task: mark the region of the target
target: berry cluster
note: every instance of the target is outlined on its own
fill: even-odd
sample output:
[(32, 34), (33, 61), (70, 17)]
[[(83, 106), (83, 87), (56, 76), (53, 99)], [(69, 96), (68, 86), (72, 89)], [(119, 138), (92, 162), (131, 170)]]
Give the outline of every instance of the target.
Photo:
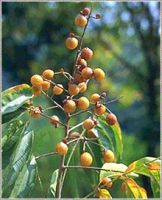
[[(62, 67), (59, 72), (55, 72), (51, 69), (45, 69), (41, 75), (36, 74), (31, 77), (31, 80), (33, 95), (36, 96), (43, 94), (50, 98), (54, 102), (54, 107), (59, 108), (62, 110), (67, 118), (66, 123), (61, 121), (57, 115), (49, 116), (45, 115), (43, 109), (40, 107), (31, 107), (29, 112), (32, 118), (38, 118), (43, 116), (48, 118), (50, 123), (56, 127), (60, 125), (64, 126), (66, 131), (65, 136), (60, 143), (57, 144), (55, 149), (57, 153), (61, 156), (65, 156), (68, 151), (68, 145), (72, 142), (76, 142), (78, 139), (84, 142), (88, 139), (96, 137), (95, 132), (95, 128), (98, 123), (98, 117), (102, 115), (105, 119), (108, 125), (112, 126), (117, 122), (117, 118), (106, 106), (106, 93), (102, 92), (101, 94), (95, 93), (91, 95), (90, 100), (82, 94), (87, 91), (89, 82), (92, 78), (97, 81), (102, 81), (105, 77), (105, 73), (102, 69), (98, 67), (94, 69), (87, 62), (93, 58), (94, 52), (88, 47), (82, 48), (82, 39), (73, 33), (70, 33), (68, 37), (65, 42), (66, 48), (72, 50), (78, 48), (77, 54), (74, 66), (74, 71), (72, 75), (67, 72), (66, 73)], [(72, 117), (86, 112), (91, 114), (91, 117), (84, 120), (81, 124), (86, 133), (86, 136), (82, 136), (80, 133), (73, 131), (74, 127), (69, 130), (69, 121)], [(91, 8), (84, 8), (80, 13), (75, 19), (75, 25), (85, 29), (87, 26), (90, 18), (100, 19), (98, 18), (102, 17), (98, 14), (94, 17), (91, 16)], [(92, 165), (93, 161), (92, 155), (88, 152), (86, 152), (84, 147), (82, 155), (80, 157), (80, 162), (81, 166), (88, 166)], [(110, 150), (104, 149), (102, 153), (104, 162), (114, 162), (115, 158), (114, 153)], [(55, 78), (57, 75), (61, 75), (67, 79), (67, 85), (63, 86), (60, 82), (56, 84)], [(111, 187), (112, 183), (110, 178), (103, 178), (101, 185), (107, 187)], [(59, 95), (63, 95), (65, 98), (62, 104), (60, 104), (55, 100), (55, 96)], [(52, 96), (49, 96), (49, 90), (51, 94), (52, 92)]]

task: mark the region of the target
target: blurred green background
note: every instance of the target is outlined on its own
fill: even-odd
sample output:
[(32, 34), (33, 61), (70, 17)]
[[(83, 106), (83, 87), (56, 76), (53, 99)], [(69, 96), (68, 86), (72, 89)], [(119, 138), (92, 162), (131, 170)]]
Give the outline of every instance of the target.
[[(117, 115), (122, 128), (123, 134), (124, 151), (122, 163), (128, 164), (135, 160), (145, 156), (159, 156), (160, 152), (160, 110), (159, 105), (160, 97), (159, 93), (160, 67), (159, 51), (160, 37), (160, 3), (151, 1), (149, 2), (135, 2), (125, 3), (105, 2), (91, 3), (87, 2), (77, 3), (53, 3), (42, 3), (3, 2), (2, 5), (2, 69), (3, 75), (2, 82), (4, 90), (14, 85), (24, 83), (30, 83), (30, 77), (34, 74), (41, 74), (44, 68), (52, 68), (55, 72), (63, 66), (67, 72), (72, 72), (73, 65), (76, 51), (70, 51), (65, 48), (65, 40), (70, 31), (80, 35), (82, 30), (74, 25), (74, 17), (86, 6), (92, 6), (94, 15), (99, 12), (103, 17), (99, 20), (92, 19), (85, 36), (83, 46), (87, 46), (94, 50), (94, 59), (88, 63), (92, 68), (101, 67), (106, 72), (107, 78), (96, 86), (94, 80), (90, 83), (89, 88), (85, 95), (88, 96), (94, 92), (107, 91), (109, 100), (120, 96), (124, 96), (118, 102), (109, 104), (109, 108)], [(60, 140), (62, 133), (62, 129), (55, 129), (45, 120), (34, 120), (32, 124), (35, 134), (35, 139), (33, 147), (36, 156), (37, 155), (53, 151), (56, 143)], [(54, 157), (49, 157), (38, 161), (40, 177), (43, 185), (43, 193), (38, 183), (31, 197), (44, 197), (49, 187), (51, 175), (58, 165), (59, 158)], [(68, 197), (74, 197), (76, 193), (81, 197), (87, 194), (89, 190), (88, 180), (83, 179), (82, 172), (75, 172), (75, 170), (70, 170), (66, 180), (63, 196)], [(52, 105), (43, 97), (35, 99), (35, 105), (43, 105), (45, 107)], [(147, 189), (149, 196), (153, 196), (147, 179), (143, 178), (140, 181)], [(115, 188), (119, 186), (114, 186), (111, 191), (113, 197), (123, 197), (121, 191)], [(73, 178), (75, 173), (79, 173), (78, 178)], [(76, 119), (75, 123), (78, 123), (80, 119)], [(56, 112), (51, 110), (50, 115)], [(59, 97), (58, 101), (63, 101)], [(73, 187), (74, 185), (79, 187)]]

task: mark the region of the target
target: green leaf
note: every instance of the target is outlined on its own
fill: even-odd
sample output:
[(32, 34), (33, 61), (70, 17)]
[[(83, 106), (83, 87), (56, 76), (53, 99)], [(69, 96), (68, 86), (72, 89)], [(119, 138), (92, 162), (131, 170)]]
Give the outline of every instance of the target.
[[(101, 170), (100, 175), (100, 182), (104, 177), (108, 177), (112, 178), (112, 177), (114, 178), (120, 176), (125, 172), (126, 172), (126, 171), (128, 167), (125, 165), (121, 163), (105, 163), (102, 167), (102, 169), (104, 169), (108, 171)], [(138, 174), (136, 174), (132, 172), (132, 173), (129, 174), (130, 177), (138, 177)]]
[(51, 180), (50, 185), (48, 192), (48, 196), (51, 197), (55, 197), (56, 189), (57, 181), (59, 170), (58, 168), (57, 170), (56, 170), (53, 172)]
[(29, 195), (29, 193), (32, 189), (34, 187), (37, 175), (37, 164), (34, 156), (32, 156), (31, 160), (26, 164), (24, 165), (16, 180), (15, 184), (10, 196), (12, 198), (21, 198), (28, 197)]
[(28, 126), (28, 122), (25, 123), (18, 119), (12, 121), (4, 128), (3, 132), (2, 145), (2, 167), (3, 169), (7, 166), (10, 161), (10, 158), (13, 152), (16, 145), (19, 141), (19, 139), (26, 126)]
[(135, 161), (128, 166), (127, 173), (132, 172), (133, 172), (144, 175), (149, 177), (151, 181), (151, 184), (154, 195), (154, 197), (160, 197), (160, 169), (161, 163), (160, 159), (152, 157), (145, 157), (136, 161)]
[(29, 127), (29, 123), (27, 123), (23, 130), (22, 135), (17, 146), (16, 147), (10, 159), (9, 165), (7, 166), (3, 172), (3, 190), (5, 190), (14, 183), (20, 172), (22, 168), (28, 159), (29, 156), (31, 152), (32, 143), (33, 139), (33, 131), (31, 131)]
[[(116, 151), (113, 153), (115, 153), (117, 160), (122, 158), (123, 148), (122, 138), (121, 129), (119, 123), (114, 124), (116, 125), (110, 126), (108, 125), (103, 117), (100, 117), (99, 119), (99, 123), (97, 127), (98, 130), (100, 134), (101, 136), (101, 134), (107, 138), (107, 140), (105, 140), (105, 141), (101, 139), (101, 141), (106, 148), (108, 145), (108, 149), (109, 147), (113, 150), (111, 151)], [(104, 141), (108, 143), (105, 145)]]
[(28, 101), (29, 100), (32, 98), (32, 93), (31, 88), (29, 85), (25, 84), (21, 84), (8, 89), (3, 92), (2, 93), (2, 123), (5, 123), (9, 121), (15, 117), (19, 115), (26, 110), (27, 107), (29, 106)]
[(126, 178), (128, 179), (125, 179), (122, 185), (122, 189), (124, 193), (125, 191), (126, 197), (131, 198), (140, 198), (147, 199), (147, 195), (146, 190), (137, 184), (136, 181), (130, 178)]

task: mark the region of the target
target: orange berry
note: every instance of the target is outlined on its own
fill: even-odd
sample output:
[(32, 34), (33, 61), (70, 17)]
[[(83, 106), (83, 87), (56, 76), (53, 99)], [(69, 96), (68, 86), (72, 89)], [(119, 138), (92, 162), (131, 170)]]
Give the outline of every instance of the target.
[(99, 105), (95, 105), (94, 111), (97, 115), (101, 115), (105, 113), (106, 111), (106, 107), (102, 104), (97, 104)]
[(83, 127), (87, 130), (89, 130), (95, 127), (95, 124), (93, 120), (91, 119), (86, 119), (83, 123)]
[(112, 113), (111, 113), (106, 116), (106, 120), (107, 124), (111, 126), (115, 124), (117, 122), (117, 118), (116, 115), (115, 115)]
[(54, 71), (50, 69), (46, 69), (46, 71), (45, 69), (42, 75), (43, 75), (43, 78), (50, 80), (54, 77)]
[(85, 97), (80, 97), (77, 102), (77, 107), (82, 110), (86, 110), (89, 106), (89, 100)]
[(67, 38), (65, 43), (67, 48), (71, 50), (75, 49), (78, 45), (78, 40), (74, 37), (69, 37)]
[(113, 162), (115, 158), (114, 153), (110, 150), (105, 150), (103, 153), (103, 158), (105, 162), (110, 163), (108, 162)]
[(95, 135), (94, 129), (89, 129), (91, 130), (87, 130), (87, 137), (90, 138), (96, 138), (96, 133)]
[(31, 78), (31, 84), (36, 87), (40, 87), (43, 81), (42, 77), (39, 75), (33, 75)]
[(93, 95), (92, 93), (91, 100), (94, 104), (95, 103), (99, 101), (100, 99), (100, 95), (96, 93), (94, 93)]
[(50, 87), (50, 82), (46, 81), (43, 81), (42, 85), (42, 89), (45, 91), (47, 91)]
[(87, 65), (87, 61), (84, 59), (79, 59), (77, 62), (78, 65), (81, 65), (86, 67)]
[(73, 139), (81, 137), (79, 136), (81, 135), (77, 132), (72, 132), (71, 134), (70, 132), (69, 138)]
[(57, 144), (56, 147), (56, 151), (58, 154), (62, 156), (67, 154), (68, 148), (68, 147), (65, 143), (61, 142)]
[(93, 75), (95, 79), (95, 80), (100, 81), (104, 79), (105, 77), (105, 73), (102, 69), (98, 68), (96, 68), (93, 73)]
[(80, 161), (82, 166), (90, 166), (92, 164), (93, 160), (93, 159), (90, 153), (86, 152), (85, 152), (83, 153), (82, 153), (80, 157)]
[(112, 182), (111, 178), (105, 177), (104, 177), (101, 182), (102, 185), (108, 188), (111, 188), (113, 183)]
[(82, 77), (87, 80), (91, 78), (93, 74), (93, 70), (89, 67), (86, 67), (82, 70), (81, 75)]
[(62, 84), (58, 84), (54, 86), (53, 89), (53, 93), (56, 95), (61, 95), (63, 92), (63, 85)]
[(86, 91), (87, 89), (87, 84), (84, 82), (80, 83), (78, 85), (80, 91), (78, 92), (82, 93)]
[(81, 58), (86, 59), (84, 60), (88, 60), (92, 59), (93, 55), (93, 52), (90, 48), (86, 47), (87, 48), (83, 48), (81, 52)]
[(70, 95), (70, 96), (75, 95), (77, 95), (78, 94), (80, 90), (78, 86), (78, 85), (70, 83), (68, 86), (68, 91)]
[(38, 96), (41, 95), (42, 91), (41, 89), (43, 88), (39, 87), (32, 86), (32, 94), (33, 92), (34, 96)]
[(60, 120), (57, 115), (54, 115), (50, 117), (50, 123), (56, 126), (57, 125), (58, 125)]
[(86, 26), (87, 22), (87, 18), (82, 15), (78, 15), (75, 19), (75, 25), (83, 28), (84, 27)]
[(91, 9), (87, 7), (83, 9), (82, 14), (85, 16), (89, 15), (91, 10)]
[(81, 75), (80, 73), (76, 73), (74, 76), (74, 80), (79, 83), (86, 81), (85, 80)]
[(64, 104), (64, 110), (66, 113), (70, 113), (75, 112), (76, 108), (76, 103), (72, 100), (67, 100)]

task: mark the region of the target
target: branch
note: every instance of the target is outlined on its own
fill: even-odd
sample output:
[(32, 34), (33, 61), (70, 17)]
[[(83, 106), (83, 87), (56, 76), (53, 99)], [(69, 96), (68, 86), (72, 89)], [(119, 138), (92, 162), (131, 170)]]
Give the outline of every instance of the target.
[(57, 152), (51, 152), (49, 153), (43, 154), (36, 157), (35, 159), (37, 160), (41, 158), (50, 156), (57, 155)]

